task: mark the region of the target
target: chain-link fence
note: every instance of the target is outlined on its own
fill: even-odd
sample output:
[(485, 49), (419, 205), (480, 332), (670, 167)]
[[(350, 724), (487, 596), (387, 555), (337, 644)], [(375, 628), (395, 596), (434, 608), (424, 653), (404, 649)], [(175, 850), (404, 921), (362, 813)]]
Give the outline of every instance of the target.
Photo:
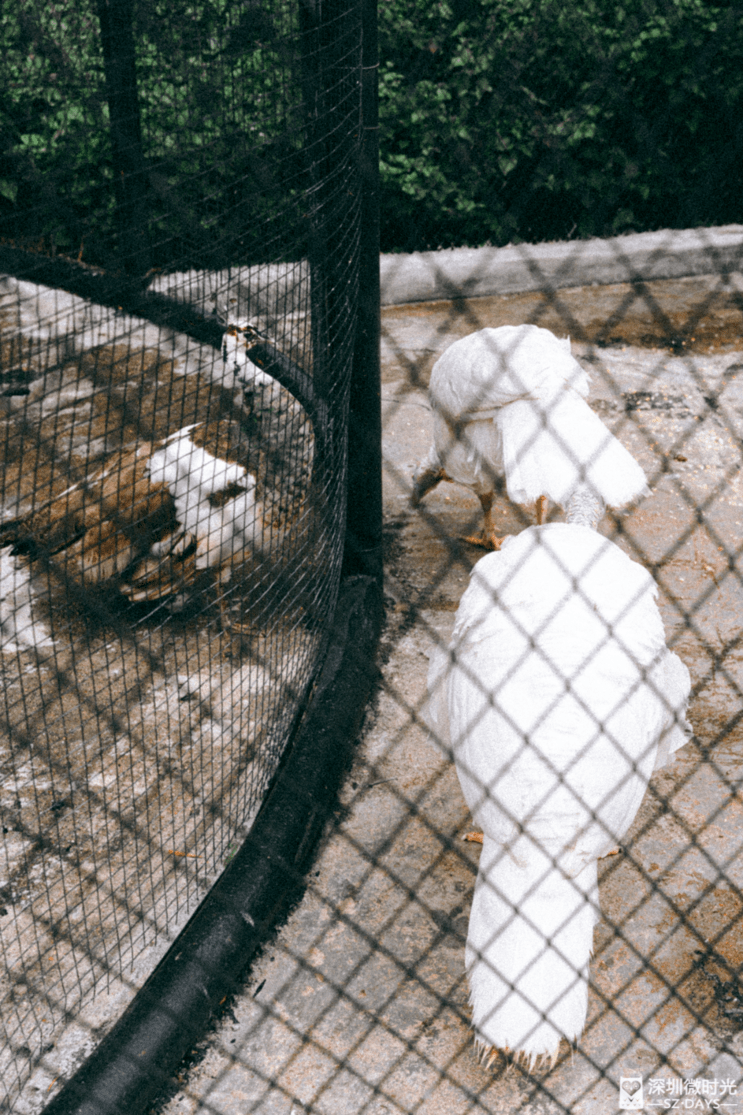
[[(581, 243), (469, 253), (384, 261), (390, 284), (412, 265), (433, 278), (386, 309), (382, 326), (387, 615), (379, 688), (335, 820), (299, 905), (275, 939), (267, 935), (279, 903), (272, 893), (253, 906), (243, 896), (263, 870), (299, 877), (337, 775), (327, 753), (353, 737), (369, 670), (334, 688), (334, 637), (367, 659), (374, 639), (359, 632), (339, 586), (342, 572), (375, 572), (374, 520), (379, 502), (374, 393), (360, 391), (350, 367), (374, 341), (374, 281), (360, 282), (361, 174), (362, 11), (344, 4), (130, 6), (101, 0), (95, 9), (24, 6), (4, 20), (9, 176), (0, 180), (4, 461), (0, 587), (4, 720), (2, 798), (3, 1102), (10, 1111), (134, 1111), (168, 1075), (177, 1033), (193, 1063), (167, 1083), (153, 1111), (435, 1115), (477, 1111), (591, 1115), (622, 1109), (738, 1110), (743, 1092), (740, 803), (741, 313), (741, 234), (694, 233), (694, 264), (678, 261), (679, 236), (659, 234), (639, 264), (627, 239), (593, 249)], [(76, 1074), (77, 1091), (55, 1094), (99, 1040), (118, 1065)], [(268, 942), (241, 994), (227, 992), (251, 939)], [(266, 790), (283, 778), (273, 804), (286, 828), (264, 825), (248, 859)], [(222, 1020), (204, 1043), (189, 1023), (219, 1006)], [(143, 985), (150, 1022), (122, 1011)], [(517, 266), (529, 282), (493, 288), (490, 279)], [(318, 750), (284, 747), (300, 722)], [(198, 912), (160, 966), (162, 951), (202, 899)], [(342, 713), (343, 731), (327, 733), (329, 712)], [(352, 536), (343, 536), (347, 475)], [(461, 837), (480, 826), (484, 847)]]
[[(195, 910), (242, 857), (286, 751), (328, 686), (328, 666), (349, 623), (348, 577), (373, 567), (374, 527), (346, 535), (348, 420), (364, 390), (357, 352), (368, 330), (373, 378), (376, 297), (371, 289), (371, 316), (360, 294), (364, 235), (362, 7), (352, 3), (136, 5), (102, 0), (96, 5), (14, 5), (2, 16), (3, 140), (0, 306), (2, 484), (0, 488), (0, 651), (3, 695), (0, 734), (0, 1019), (0, 1108), (16, 1112), (40, 1110), (115, 1024)], [(221, 982), (193, 974), (170, 1033), (173, 1050), (203, 1006), (223, 994)], [(238, 969), (220, 922), (204, 946), (216, 967)], [(312, 825), (275, 827), (274, 838), (311, 844)], [(358, 674), (354, 699), (363, 706), (366, 681)], [(289, 861), (300, 866), (307, 849), (293, 846)], [(258, 918), (247, 905), (242, 926)], [(163, 1072), (161, 1049), (149, 1053)]]
[[(716, 232), (694, 236), (708, 263), (695, 277), (644, 280), (627, 261), (627, 243), (561, 245), (562, 287), (551, 281), (550, 247), (519, 250), (535, 280), (532, 292), (389, 306), (382, 313), (386, 623), (381, 686), (342, 795), (341, 810), (310, 878), (304, 901), (255, 966), (245, 991), (230, 1001), (218, 1027), (157, 1107), (157, 1112), (366, 1113), (540, 1112), (588, 1115), (625, 1110), (738, 1110), (742, 1100), (740, 800), (741, 450), (740, 261), (717, 271)], [(542, 481), (566, 506), (551, 500), (541, 527), (533, 504), (508, 501), (509, 478), (546, 453), (553, 465)], [(507, 410), (524, 400), (482, 402), (482, 393), (509, 370), (529, 404), (515, 461), (507, 456)], [(485, 350), (457, 366), (458, 414), (435, 365), (484, 328)], [(579, 523), (570, 488), (585, 483), (626, 506), (607, 510), (595, 527)], [(614, 284), (580, 285), (597, 251), (615, 255)], [(678, 268), (681, 237), (661, 233), (651, 246), (656, 267)], [(524, 323), (570, 341), (539, 362)], [(490, 490), (492, 530), (507, 543), (491, 554), (467, 540), (481, 535)], [(533, 382), (561, 369), (574, 385), (535, 398)], [(470, 254), (469, 280), (474, 286), (497, 261), (487, 252)], [(446, 284), (447, 255), (429, 256), (434, 290)], [(479, 1059), (473, 1021), (485, 1041), (511, 1050)], [(423, 491), (436, 464), (459, 479)], [(484, 849), (461, 838), (479, 826), (491, 839)], [(423, 261), (385, 259), (387, 277)], [(624, 469), (636, 494), (607, 490)], [(602, 450), (612, 459), (612, 475), (600, 470)], [(577, 394), (562, 424), (565, 392)], [(589, 375), (586, 413), (579, 389)], [(648, 479), (644, 495), (632, 459)]]

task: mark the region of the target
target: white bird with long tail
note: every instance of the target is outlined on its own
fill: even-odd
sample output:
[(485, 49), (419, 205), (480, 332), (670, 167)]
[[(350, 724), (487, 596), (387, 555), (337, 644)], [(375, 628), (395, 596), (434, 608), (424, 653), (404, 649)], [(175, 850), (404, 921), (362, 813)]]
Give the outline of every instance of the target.
[(433, 445), (421, 466), (414, 474), (413, 507), (443, 479), (472, 488), (480, 500), (484, 518), (483, 534), (465, 539), (489, 549), (498, 549), (503, 539), (497, 538), (492, 520), (492, 507), (499, 480), (504, 478), (507, 496), (515, 504), (537, 504), (537, 522), (542, 523), (547, 498), (564, 507), (577, 489), (587, 487), (606, 505), (620, 509), (648, 492), (646, 477), (637, 462), (586, 403), (590, 377), (571, 354), (569, 338), (559, 339), (549, 331), (531, 324), (482, 329), (453, 343), (434, 365), (428, 390), (433, 414)]
[(453, 757), (466, 801), (483, 834), (483, 846), (471, 912), (465, 959), (470, 984), (476, 1042), (488, 1057), (501, 1049), (533, 1066), (541, 1057), (556, 1059), (561, 1039), (578, 1040), (585, 1023), (593, 927), (599, 915), (597, 861), (620, 842), (634, 819), (653, 771), (686, 741), (690, 731), (685, 716), (691, 681), (686, 666), (667, 649), (652, 576), (594, 529), (603, 509), (588, 490), (577, 490), (567, 508), (569, 522), (532, 527), (506, 540), (501, 551), (480, 559), (460, 603), (449, 648), (434, 650), (429, 671), (429, 722), (437, 742)]

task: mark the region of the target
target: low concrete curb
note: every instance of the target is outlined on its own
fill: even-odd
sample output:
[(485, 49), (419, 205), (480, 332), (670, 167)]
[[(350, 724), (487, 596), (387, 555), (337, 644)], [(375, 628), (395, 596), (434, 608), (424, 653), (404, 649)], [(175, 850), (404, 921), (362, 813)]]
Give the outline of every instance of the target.
[[(743, 270), (743, 225), (733, 224), (719, 227), (639, 233), (610, 238), (476, 248), (460, 248), (408, 254), (384, 254), (380, 256), (381, 306), (510, 294), (542, 290), (725, 273)], [(184, 302), (208, 319), (207, 327), (212, 323), (215, 305), (238, 316), (270, 316), (279, 304), (282, 313), (302, 311), (306, 306), (309, 265), (303, 260), (297, 262), (233, 267), (220, 272), (194, 271), (155, 275), (148, 288), (147, 308), (138, 293), (127, 309), (157, 322), (157, 312), (168, 314), (167, 325), (195, 336), (193, 331), (173, 318), (173, 302)], [(50, 258), (0, 244), (0, 272), (75, 293), (94, 302), (121, 308), (122, 296), (116, 281), (93, 268), (60, 257)], [(164, 295), (167, 301), (161, 304), (151, 296)]]
[(537, 290), (673, 278), (712, 273), (720, 274), (743, 269), (743, 224), (713, 228), (662, 231), (626, 235), (610, 239), (597, 239), (478, 248), (462, 248), (418, 253), (380, 256), (382, 305), (509, 294)]

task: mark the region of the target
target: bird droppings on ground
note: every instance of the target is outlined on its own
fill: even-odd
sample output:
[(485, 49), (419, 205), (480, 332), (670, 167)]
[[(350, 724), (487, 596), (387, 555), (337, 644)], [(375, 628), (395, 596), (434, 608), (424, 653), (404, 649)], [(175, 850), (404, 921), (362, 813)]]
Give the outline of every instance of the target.
[[(618, 1110), (620, 1078), (641, 1080), (647, 1103), (673, 1101), (698, 1079), (710, 1098), (713, 1085), (742, 1091), (743, 1037), (738, 1008), (743, 872), (743, 810), (737, 790), (743, 768), (743, 736), (740, 719), (743, 664), (738, 643), (743, 602), (740, 577), (743, 518), (739, 440), (743, 434), (742, 325), (735, 275), (706, 318), (685, 328), (690, 313), (722, 280), (704, 278), (649, 285), (654, 300), (675, 317), (676, 340), (660, 329), (640, 296), (611, 328), (612, 345), (585, 344), (574, 322), (607, 339), (606, 322), (630, 292), (627, 287), (559, 291), (556, 303), (537, 295), (396, 307), (383, 311), (384, 468), (387, 623), (381, 649), (383, 682), (342, 795), (340, 815), (312, 872), (305, 898), (253, 969), (246, 987), (206, 1044), (202, 1062), (174, 1085), (150, 1115), (315, 1115), (468, 1115), (517, 1111), (527, 1115), (601, 1115)], [(464, 966), (464, 943), (480, 849), (460, 838), (473, 827), (453, 768), (430, 743), (421, 722), (430, 649), (434, 640), (448, 640), (459, 601), (481, 552), (458, 540), (481, 527), (480, 503), (468, 489), (442, 483), (414, 513), (409, 507), (412, 474), (430, 446), (431, 429), (426, 390), (431, 366), (450, 342), (478, 328), (524, 321), (572, 335), (573, 349), (592, 378), (589, 403), (644, 466), (653, 492), (620, 522), (622, 535), (607, 515), (600, 529), (654, 572), (669, 647), (690, 667), (694, 689), (689, 716), (696, 735), (653, 780), (620, 854), (599, 861), (602, 919), (595, 930), (586, 1031), (573, 1052), (564, 1043), (555, 1069), (540, 1067), (532, 1078), (500, 1057), (488, 1070), (475, 1055)], [(493, 509), (498, 533), (517, 532), (534, 519), (500, 500)], [(694, 509), (703, 498), (709, 530), (698, 524)], [(562, 323), (552, 306), (568, 306), (573, 321)], [(739, 1097), (716, 1095), (735, 1112)]]

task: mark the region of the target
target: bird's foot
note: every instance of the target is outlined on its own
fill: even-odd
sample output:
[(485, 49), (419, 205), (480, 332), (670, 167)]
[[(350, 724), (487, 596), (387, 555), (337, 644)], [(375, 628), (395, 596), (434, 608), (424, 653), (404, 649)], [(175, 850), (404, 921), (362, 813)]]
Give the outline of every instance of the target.
[(483, 834), (479, 832), (472, 831), (463, 835), (462, 840), (469, 842), (483, 843)]
[(607, 858), (611, 856), (615, 856), (621, 854), (622, 850), (622, 846), (617, 846), (605, 854), (607, 855), (602, 858)]
[(499, 551), (506, 537), (498, 537), (493, 533), (483, 532), (477, 535), (462, 536), (462, 540), (467, 543), (491, 551)]

